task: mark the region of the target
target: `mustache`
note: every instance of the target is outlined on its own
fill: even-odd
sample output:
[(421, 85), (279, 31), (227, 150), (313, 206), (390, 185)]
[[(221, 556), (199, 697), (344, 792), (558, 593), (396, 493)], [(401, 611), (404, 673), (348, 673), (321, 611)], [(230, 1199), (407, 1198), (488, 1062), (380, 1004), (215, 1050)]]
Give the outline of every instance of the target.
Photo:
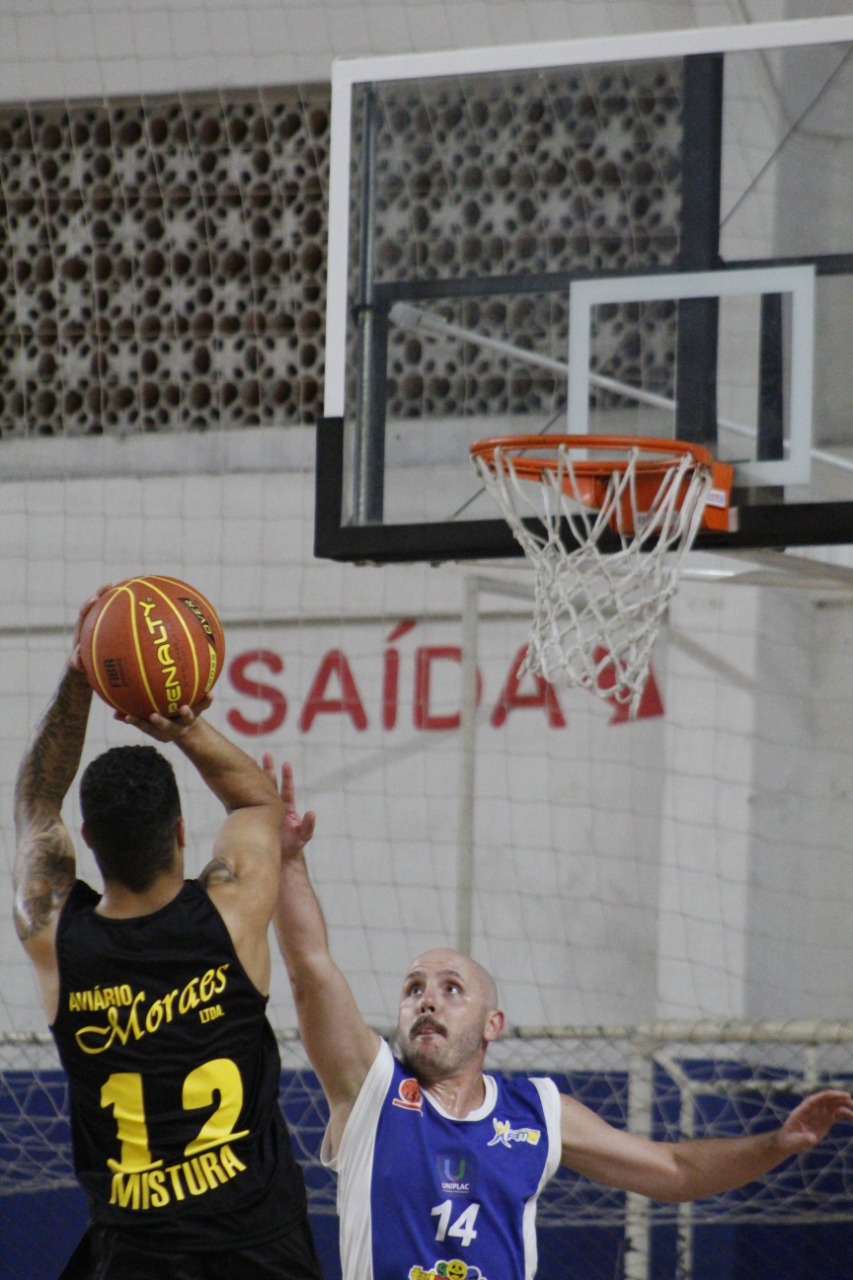
[(423, 1028), (427, 1027), (442, 1035), (446, 1035), (446, 1028), (439, 1021), (429, 1014), (425, 1014), (415, 1019), (410, 1029), (410, 1037), (415, 1037)]

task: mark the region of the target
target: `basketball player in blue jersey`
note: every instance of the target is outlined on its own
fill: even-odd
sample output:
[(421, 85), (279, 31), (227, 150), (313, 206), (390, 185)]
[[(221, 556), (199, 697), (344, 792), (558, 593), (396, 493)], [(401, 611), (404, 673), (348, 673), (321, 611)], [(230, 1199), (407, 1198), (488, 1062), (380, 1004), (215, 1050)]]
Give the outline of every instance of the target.
[[(276, 932), (291, 982), (303, 1039), (328, 1101), (330, 1117), (322, 1151), (323, 1162), (339, 1174), (338, 1201), (343, 1280), (528, 1280), (536, 1271), (535, 1205), (542, 1189), (561, 1164), (602, 1184), (663, 1201), (680, 1202), (715, 1194), (751, 1182), (793, 1154), (813, 1148), (836, 1122), (853, 1120), (853, 1100), (847, 1092), (825, 1091), (807, 1098), (775, 1131), (735, 1138), (656, 1142), (613, 1128), (576, 1099), (560, 1094), (550, 1079), (504, 1079), (483, 1073), (485, 1053), (505, 1025), (491, 976), (473, 959), (446, 948), (430, 950), (413, 961), (403, 983), (397, 1024), (398, 1059), (362, 1019), (347, 982), (330, 955), (322, 912), (309, 880), (303, 849), (314, 832), (314, 815), (296, 813), (291, 767), (284, 765), (280, 785), (286, 811)], [(264, 767), (275, 778), (273, 760), (265, 755)]]
[(154, 715), (145, 723), (116, 715), (182, 752), (226, 810), (210, 862), (198, 880), (184, 879), (184, 823), (173, 766), (155, 746), (143, 743), (113, 748), (89, 763), (79, 785), (84, 834), (103, 878), (102, 895), (76, 877), (75, 849), (60, 810), (80, 764), (92, 697), (79, 658), (80, 626), (95, 597), (80, 611), (71, 659), (19, 769), (15, 793), (17, 848), (14, 873), (16, 928), (35, 969), (41, 999), (68, 1079), (75, 1168), (89, 1201), (91, 1224), (62, 1275), (71, 1280), (321, 1280), (308, 1222), (304, 1183), (278, 1103), (281, 1059), (266, 1014), (271, 962), (267, 935), (278, 891), (283, 807), (275, 785), (251, 759), (186, 706), (175, 721)]

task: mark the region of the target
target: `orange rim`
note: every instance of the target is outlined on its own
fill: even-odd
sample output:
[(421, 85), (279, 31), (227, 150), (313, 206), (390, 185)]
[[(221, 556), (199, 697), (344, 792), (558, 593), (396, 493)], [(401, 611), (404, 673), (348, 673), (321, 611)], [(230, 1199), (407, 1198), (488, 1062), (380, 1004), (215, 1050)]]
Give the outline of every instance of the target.
[[(663, 474), (685, 454), (692, 455), (694, 465), (712, 466), (714, 457), (706, 447), (690, 442), (647, 437), (571, 435), (527, 436), (519, 435), (480, 440), (469, 447), (470, 456), (480, 458), (492, 471), (496, 470), (495, 454), (498, 449), (505, 454), (511, 454), (515, 473), (527, 479), (540, 480), (545, 472), (554, 470), (557, 464), (556, 452), (560, 446), (570, 449), (597, 449), (626, 453), (634, 449), (661, 454), (670, 454), (670, 459), (636, 459), (634, 467), (645, 474)], [(630, 461), (626, 458), (580, 459), (572, 464), (577, 476), (606, 479), (615, 471), (624, 470)], [(550, 456), (527, 456), (530, 450), (549, 451)]]
[[(632, 527), (632, 505), (643, 513), (652, 509), (665, 477), (687, 457), (689, 462), (677, 500), (679, 509), (698, 466), (711, 470), (713, 499), (710, 495), (703, 516), (704, 527), (722, 530), (729, 528), (729, 507), (733, 468), (728, 464), (716, 462), (707, 447), (695, 443), (651, 437), (550, 435), (546, 436), (512, 436), (482, 440), (469, 447), (472, 458), (480, 458), (493, 476), (498, 474), (497, 451), (509, 456), (501, 470), (508, 475), (510, 467), (517, 478), (540, 482), (546, 473), (553, 475), (559, 467), (558, 449), (599, 450), (622, 456), (578, 459), (561, 476), (563, 491), (589, 509), (600, 510), (608, 500), (609, 485), (614, 474), (625, 473), (631, 466), (634, 479), (633, 496), (623, 495), (622, 510), (626, 528)], [(651, 458), (629, 457), (634, 449), (661, 456)]]

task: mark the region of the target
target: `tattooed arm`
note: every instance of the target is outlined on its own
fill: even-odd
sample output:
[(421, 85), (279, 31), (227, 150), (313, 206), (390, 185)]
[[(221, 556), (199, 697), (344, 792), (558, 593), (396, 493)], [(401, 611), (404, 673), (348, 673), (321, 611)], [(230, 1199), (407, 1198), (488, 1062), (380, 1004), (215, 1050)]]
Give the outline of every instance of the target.
[(19, 769), (14, 796), (16, 851), (13, 873), (15, 897), (14, 916), (18, 935), (35, 967), (42, 1001), (50, 1022), (56, 1015), (58, 979), (55, 950), (55, 931), (59, 914), (74, 882), (76, 861), (73, 842), (61, 816), (62, 804), (77, 772), (83, 748), (92, 694), (78, 658), (79, 625), (96, 597), (86, 603), (79, 615), (71, 659), (61, 682), (34, 735)]

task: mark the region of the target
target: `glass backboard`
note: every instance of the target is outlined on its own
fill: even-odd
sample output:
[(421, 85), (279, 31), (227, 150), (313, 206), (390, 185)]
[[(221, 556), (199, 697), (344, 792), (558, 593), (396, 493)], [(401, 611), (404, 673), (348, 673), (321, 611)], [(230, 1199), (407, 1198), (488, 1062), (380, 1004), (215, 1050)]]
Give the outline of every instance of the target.
[(326, 403), (318, 438), (316, 551), (345, 560), (438, 560), (515, 556), (520, 550), (477, 480), (467, 453), (472, 441), (506, 435), (605, 434), (693, 440), (735, 466), (734, 515), (729, 531), (701, 534), (697, 545), (723, 549), (853, 544), (853, 28), (849, 17), (392, 58), (337, 64), (334, 77)]

